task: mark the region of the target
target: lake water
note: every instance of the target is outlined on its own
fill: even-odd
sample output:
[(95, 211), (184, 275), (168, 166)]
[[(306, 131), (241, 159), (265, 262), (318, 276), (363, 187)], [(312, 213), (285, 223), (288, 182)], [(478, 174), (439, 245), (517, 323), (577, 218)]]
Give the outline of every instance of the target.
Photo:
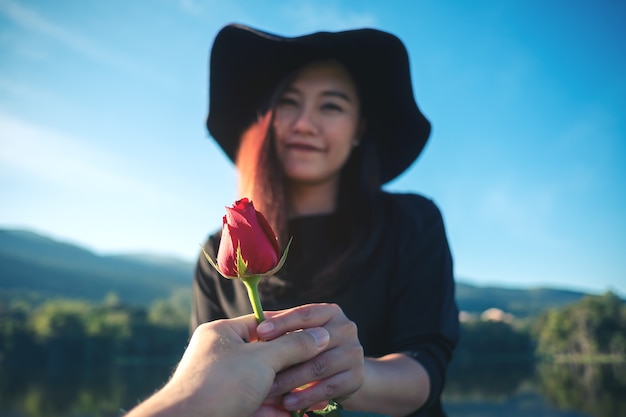
[(524, 416), (543, 417), (613, 417), (626, 416), (626, 364), (566, 364), (499, 361), (479, 363), (466, 367), (451, 367), (447, 388), (444, 394), (444, 403), (449, 417), (493, 417), (497, 416), (518, 417)]
[[(604, 365), (534, 364), (505, 362), (451, 367), (444, 399), (444, 406), (450, 417), (519, 417), (523, 416), (544, 417), (611, 417), (626, 416), (626, 364)], [(22, 372), (0, 373), (0, 415), (6, 417), (111, 417), (120, 415), (120, 409), (128, 409), (162, 385), (171, 372), (176, 360), (164, 360), (159, 362), (118, 364), (104, 369), (49, 369), (35, 374)]]

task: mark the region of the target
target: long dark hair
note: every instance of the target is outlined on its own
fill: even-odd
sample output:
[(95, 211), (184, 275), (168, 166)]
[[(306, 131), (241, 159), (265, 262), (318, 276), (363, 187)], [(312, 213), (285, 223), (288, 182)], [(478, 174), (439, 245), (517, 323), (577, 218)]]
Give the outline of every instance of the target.
[(348, 243), (342, 252), (314, 278), (314, 284), (310, 295), (314, 297), (324, 297), (330, 295), (328, 289), (332, 288), (336, 291), (340, 291), (349, 285), (356, 277), (354, 273), (364, 262), (372, 257), (382, 234), (384, 226), (381, 222), (382, 198), (380, 177), (378, 171), (378, 162), (373, 138), (364, 133), (360, 144), (352, 153), (342, 171), (337, 199), (337, 215), (343, 231), (348, 237)]
[[(331, 262), (323, 267), (314, 278), (313, 285), (307, 296), (321, 300), (330, 294), (328, 289), (339, 290), (350, 284), (353, 271), (366, 260), (371, 257), (382, 232), (381, 217), (379, 213), (381, 209), (381, 185), (375, 143), (372, 133), (365, 129), (361, 136), (359, 145), (354, 148), (341, 173), (337, 199), (336, 214), (346, 238), (347, 243)], [(256, 209), (263, 213), (278, 236), (282, 249), (288, 241), (287, 197), (287, 182), (275, 149), (274, 133), (272, 127), (275, 104), (280, 96), (295, 77), (295, 73), (282, 81), (263, 106), (266, 110), (260, 113), (256, 121), (242, 135), (236, 161), (236, 165), (239, 176), (239, 189), (240, 197), (248, 197), (253, 201)], [(367, 120), (367, 114), (362, 114), (361, 118)]]

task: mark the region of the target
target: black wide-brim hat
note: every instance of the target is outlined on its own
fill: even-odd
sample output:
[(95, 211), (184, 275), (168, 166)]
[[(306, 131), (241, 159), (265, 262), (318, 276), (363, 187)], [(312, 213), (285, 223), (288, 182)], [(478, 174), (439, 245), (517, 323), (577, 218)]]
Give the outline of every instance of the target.
[(336, 59), (344, 65), (354, 78), (359, 94), (369, 136), (375, 138), (381, 182), (385, 183), (395, 178), (407, 169), (417, 158), (423, 149), (430, 134), (431, 126), (416, 104), (413, 93), (408, 55), (403, 42), (390, 33), (368, 28), (336, 32), (319, 32), (297, 37), (282, 37), (242, 25), (232, 24), (221, 29), (215, 38), (210, 57), (209, 106), (207, 125), (209, 132), (231, 160), (235, 161), (241, 135), (258, 117), (278, 84), (305, 64), (319, 59)]

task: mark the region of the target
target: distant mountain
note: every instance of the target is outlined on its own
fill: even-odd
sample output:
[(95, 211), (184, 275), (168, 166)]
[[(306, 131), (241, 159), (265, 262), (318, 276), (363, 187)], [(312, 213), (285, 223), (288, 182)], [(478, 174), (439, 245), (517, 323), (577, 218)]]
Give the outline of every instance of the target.
[(526, 317), (536, 315), (548, 309), (555, 308), (577, 301), (584, 297), (587, 293), (566, 290), (546, 288), (520, 289), (515, 289), (495, 287), (479, 287), (458, 281), (456, 288), (456, 295), (460, 310), (472, 313), (479, 313), (491, 308), (498, 308), (512, 314), (517, 317)]
[(6, 296), (36, 292), (48, 297), (80, 298), (99, 302), (110, 292), (114, 292), (124, 301), (131, 304), (147, 304), (159, 298), (167, 298), (174, 290), (182, 288), (191, 288), (193, 267), (191, 263), (170, 258), (147, 255), (134, 256), (128, 255), (101, 256), (78, 246), (62, 242), (25, 230), (0, 230), (0, 293)]
[[(62, 242), (25, 230), (0, 230), (0, 298), (35, 292), (44, 297), (80, 298), (93, 301), (101, 301), (110, 292), (115, 292), (121, 300), (131, 304), (148, 304), (156, 299), (169, 297), (173, 291), (181, 289), (191, 290), (194, 265), (179, 259), (148, 254), (101, 256), (78, 246)], [(580, 300), (586, 293), (547, 288), (529, 289), (513, 289), (494, 287), (480, 287), (461, 282), (457, 284), (457, 299), (460, 309), (472, 313), (479, 313), (489, 308), (495, 307), (511, 313), (518, 317), (525, 317), (535, 315), (545, 310)]]

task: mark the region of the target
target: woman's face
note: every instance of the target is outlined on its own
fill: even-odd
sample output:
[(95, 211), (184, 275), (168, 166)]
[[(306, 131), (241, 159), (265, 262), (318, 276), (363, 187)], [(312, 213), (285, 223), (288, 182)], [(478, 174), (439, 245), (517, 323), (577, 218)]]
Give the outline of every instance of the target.
[(278, 157), (282, 164), (286, 176), (292, 184), (318, 184), (338, 181), (341, 169), (347, 160), (358, 139), (360, 119), (360, 102), (352, 77), (342, 65), (333, 61), (325, 61), (311, 64), (303, 68), (279, 98), (277, 103), (273, 125)]

